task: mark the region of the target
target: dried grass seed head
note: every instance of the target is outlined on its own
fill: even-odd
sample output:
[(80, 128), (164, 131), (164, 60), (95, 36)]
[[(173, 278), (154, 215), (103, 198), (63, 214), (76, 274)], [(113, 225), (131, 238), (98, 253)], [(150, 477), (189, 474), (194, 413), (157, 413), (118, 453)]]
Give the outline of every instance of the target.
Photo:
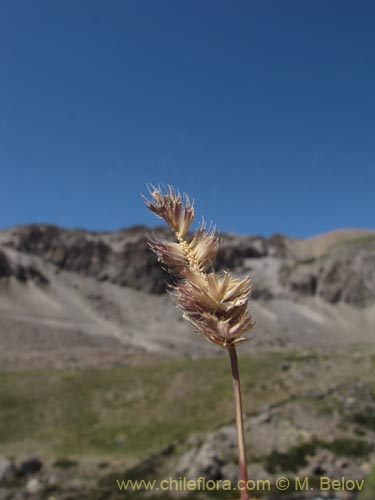
[(178, 237), (184, 238), (189, 230), (191, 224), (194, 219), (194, 207), (186, 194), (181, 195), (180, 192), (175, 190), (172, 186), (168, 185), (164, 195), (160, 187), (149, 185), (149, 192), (151, 196), (151, 200), (145, 199), (146, 206), (159, 217), (165, 220), (165, 221), (173, 230)]
[(233, 344), (247, 340), (243, 335), (252, 327), (253, 323), (248, 311), (248, 304), (251, 291), (250, 277), (246, 277), (242, 279), (235, 278), (230, 272), (215, 273), (207, 270), (212, 269), (219, 247), (219, 239), (217, 233), (213, 229), (206, 230), (204, 223), (195, 232), (189, 242), (185, 238), (194, 218), (194, 209), (187, 195), (182, 195), (171, 186), (167, 186), (166, 194), (162, 192), (160, 187), (151, 186), (149, 190), (153, 200), (145, 199), (147, 207), (158, 216), (164, 219), (171, 228), (177, 239), (177, 243), (161, 241), (156, 238), (149, 240), (149, 246), (156, 254), (159, 261), (166, 265), (175, 283), (173, 287), (176, 303), (182, 311), (184, 316), (193, 326), (196, 331), (205, 335), (208, 340), (223, 347), (228, 347)]

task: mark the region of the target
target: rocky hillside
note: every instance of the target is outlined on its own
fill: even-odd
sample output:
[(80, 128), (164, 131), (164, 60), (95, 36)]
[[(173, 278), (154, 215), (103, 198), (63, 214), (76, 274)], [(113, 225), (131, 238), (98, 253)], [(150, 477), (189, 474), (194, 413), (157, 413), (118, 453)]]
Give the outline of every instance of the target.
[[(237, 481), (235, 438), (228, 361), (221, 350), (193, 333), (165, 291), (166, 276), (147, 246), (147, 227), (135, 227), (111, 233), (95, 233), (82, 230), (70, 230), (48, 225), (17, 226), (0, 232), (0, 494), (1, 500), (46, 499), (119, 500), (125, 494), (116, 487), (116, 478), (204, 477)], [(348, 229), (300, 241), (280, 234), (272, 237), (224, 235), (216, 266), (220, 269), (229, 268), (239, 275), (250, 274), (254, 283), (251, 309), (256, 325), (241, 348), (240, 361), (250, 478), (272, 481), (272, 490), (263, 497), (268, 500), (280, 499), (274, 485), (277, 476), (311, 476), (314, 488), (322, 475), (363, 480), (371, 471), (374, 418), (373, 345), (375, 326), (375, 232)], [(330, 493), (330, 499), (359, 500), (355, 492)], [(177, 498), (136, 492), (128, 498)], [(188, 500), (208, 500), (213, 496), (191, 495)], [(306, 500), (316, 496), (318, 491), (305, 493)], [(166, 229), (154, 230), (169, 239)], [(216, 498), (232, 500), (225, 492)]]
[[(253, 299), (280, 296), (317, 295), (332, 303), (340, 301), (359, 307), (373, 303), (375, 299), (375, 232), (351, 230), (331, 233), (304, 241), (292, 239), (282, 235), (275, 235), (271, 237), (222, 235), (222, 243), (216, 265), (218, 269), (228, 268), (240, 274), (247, 273), (253, 274), (255, 283)], [(95, 233), (82, 230), (69, 230), (50, 225), (18, 226), (0, 233), (0, 243), (4, 250), (0, 252), (0, 277), (14, 276), (21, 281), (29, 279), (47, 283), (41, 270), (20, 264), (23, 255), (34, 255), (51, 264), (58, 270), (71, 271), (83, 276), (90, 276), (99, 281), (107, 281), (120, 286), (151, 293), (164, 293), (166, 276), (147, 245), (147, 237), (152, 232), (145, 227), (138, 226), (112, 233)], [(159, 228), (153, 231), (167, 240), (171, 238), (168, 229)], [(17, 252), (19, 260), (13, 263), (6, 253), (7, 247)]]
[[(175, 499), (198, 500), (232, 500), (239, 497), (224, 491), (189, 495), (188, 491), (153, 492), (120, 491), (116, 480), (138, 479), (157, 480), (185, 477), (191, 481), (203, 476), (208, 480), (229, 480), (236, 486), (238, 470), (231, 384), (226, 356), (215, 356), (194, 360), (178, 357), (141, 356), (120, 366), (79, 370), (40, 370), (0, 372), (0, 498), (6, 500), (68, 500)], [(373, 373), (375, 359), (368, 349), (355, 350), (340, 353), (283, 351), (242, 355), (240, 361), (250, 479), (270, 482), (270, 490), (253, 491), (251, 497), (268, 500), (325, 498), (343, 500), (360, 500), (355, 491), (319, 492), (319, 478), (323, 476), (337, 479), (343, 477), (363, 483), (370, 472), (373, 460), (375, 389)], [(275, 481), (279, 476), (310, 478), (312, 491), (296, 492), (292, 482), (287, 495), (276, 490)], [(363, 498), (373, 499), (373, 487), (365, 484), (363, 493), (372, 491), (372, 495)]]
[[(164, 293), (168, 278), (147, 245), (147, 237), (152, 230), (139, 226), (114, 232), (91, 232), (79, 229), (70, 230), (50, 225), (28, 225), (0, 231), (0, 351), (15, 360), (24, 353), (29, 362), (44, 356), (49, 360), (51, 351), (59, 351), (59, 360), (73, 359), (75, 352), (90, 351), (95, 363), (99, 360), (140, 349), (155, 352), (172, 352), (199, 356), (209, 348), (193, 335), (174, 308), (172, 299)], [(216, 264), (218, 269), (228, 268), (239, 275), (250, 274), (253, 281), (253, 316), (257, 323), (252, 346), (334, 345), (340, 342), (368, 340), (374, 327), (375, 279), (375, 231), (349, 230), (330, 233), (306, 240), (299, 240), (280, 235), (269, 237), (223, 234), (221, 247)], [(153, 231), (164, 238), (171, 238), (168, 229), (158, 228)], [(73, 354), (70, 348), (71, 344), (77, 346)]]

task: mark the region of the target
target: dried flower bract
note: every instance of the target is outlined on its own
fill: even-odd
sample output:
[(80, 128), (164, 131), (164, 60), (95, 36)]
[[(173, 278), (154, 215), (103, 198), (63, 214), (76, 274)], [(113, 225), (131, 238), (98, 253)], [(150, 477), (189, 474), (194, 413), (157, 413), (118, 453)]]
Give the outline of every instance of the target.
[(149, 187), (152, 200), (146, 200), (146, 206), (158, 216), (166, 221), (167, 223), (179, 237), (184, 238), (187, 233), (194, 218), (194, 208), (188, 197), (186, 195), (182, 195), (170, 186), (167, 187), (167, 191), (164, 195), (160, 190), (151, 185)]
[(176, 244), (156, 239), (149, 240), (149, 246), (156, 253), (158, 260), (165, 265), (176, 283), (173, 287), (177, 305), (182, 311), (184, 316), (193, 326), (196, 331), (205, 335), (208, 340), (223, 347), (228, 348), (239, 342), (247, 340), (243, 335), (254, 325), (248, 311), (251, 287), (249, 278), (237, 279), (230, 272), (214, 273), (213, 264), (219, 248), (219, 238), (214, 230), (207, 230), (203, 224), (189, 239), (188, 232), (194, 218), (194, 208), (187, 195), (182, 195), (169, 185), (164, 193), (160, 187), (150, 186), (151, 199), (145, 199), (146, 206), (169, 225), (177, 240)]

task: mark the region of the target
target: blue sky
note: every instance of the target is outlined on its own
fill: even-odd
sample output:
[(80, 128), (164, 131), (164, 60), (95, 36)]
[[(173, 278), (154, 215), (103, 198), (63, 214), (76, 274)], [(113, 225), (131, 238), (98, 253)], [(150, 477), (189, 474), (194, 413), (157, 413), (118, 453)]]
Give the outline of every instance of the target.
[(155, 225), (154, 216), (145, 209), (139, 196), (148, 181), (171, 183), (195, 198), (197, 213), (215, 222), (219, 230), (266, 235), (279, 232), (303, 237), (338, 228), (353, 227), (375, 228), (374, 214), (375, 158), (375, 5), (374, 1), (316, 0), (312, 1), (128, 0), (3, 0), (0, 5), (0, 227), (33, 222), (49, 222), (65, 226), (109, 230), (136, 224)]

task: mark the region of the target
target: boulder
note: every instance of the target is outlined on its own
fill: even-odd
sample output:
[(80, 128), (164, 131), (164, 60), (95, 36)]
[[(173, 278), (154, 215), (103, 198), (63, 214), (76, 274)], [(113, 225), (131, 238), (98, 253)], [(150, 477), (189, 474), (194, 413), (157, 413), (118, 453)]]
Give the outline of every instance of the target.
[(0, 483), (7, 480), (12, 479), (15, 473), (15, 469), (11, 462), (6, 458), (2, 456), (0, 456)]
[(191, 480), (201, 476), (207, 479), (219, 480), (225, 477), (223, 467), (236, 461), (236, 432), (234, 426), (226, 426), (215, 432), (208, 434), (203, 441), (194, 436), (187, 441), (188, 450), (180, 456), (174, 472), (176, 476), (184, 476)]
[(22, 460), (19, 464), (17, 468), (17, 472), (19, 476), (25, 476), (39, 472), (42, 468), (42, 463), (41, 459), (35, 456), (31, 456)]

